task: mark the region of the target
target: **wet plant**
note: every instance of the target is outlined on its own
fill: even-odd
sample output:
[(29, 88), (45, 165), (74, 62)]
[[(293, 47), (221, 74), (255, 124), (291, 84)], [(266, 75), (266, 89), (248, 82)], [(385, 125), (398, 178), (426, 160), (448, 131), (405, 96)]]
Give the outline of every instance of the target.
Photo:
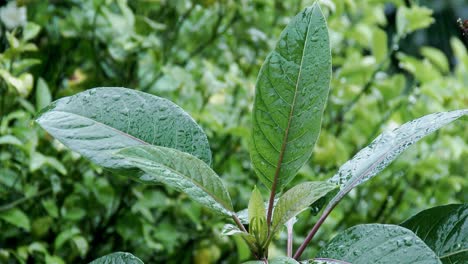
[[(147, 184), (164, 184), (180, 192), (230, 220), (223, 230), (224, 235), (238, 235), (247, 243), (255, 260), (247, 263), (297, 263), (321, 226), (335, 207), (352, 189), (374, 177), (410, 146), (429, 134), (467, 114), (468, 109), (430, 114), (404, 124), (391, 131), (384, 132), (347, 162), (328, 181), (303, 182), (292, 187), (287, 186), (310, 157), (319, 134), (330, 85), (332, 63), (327, 25), (319, 5), (315, 4), (295, 16), (284, 30), (276, 47), (266, 58), (258, 76), (253, 110), (250, 154), (253, 168), (263, 184), (270, 192), (266, 200), (258, 189), (254, 186), (248, 208), (239, 212), (233, 207), (230, 196), (221, 179), (211, 167), (211, 152), (207, 138), (201, 127), (182, 109), (166, 99), (126, 88), (96, 88), (53, 102), (38, 115), (37, 122), (54, 137), (73, 150), (97, 164), (109, 170)], [(458, 204), (432, 208), (419, 213), (400, 225), (366, 224), (352, 227), (340, 233), (321, 249), (315, 257), (301, 263), (465, 263), (468, 258), (468, 204)], [(297, 215), (308, 208), (319, 211), (324, 207), (323, 211), (301, 245), (294, 252), (292, 231)], [(287, 235), (286, 257), (269, 259), (269, 246), (285, 226)], [(142, 263), (129, 253), (117, 252), (100, 258), (92, 263)]]

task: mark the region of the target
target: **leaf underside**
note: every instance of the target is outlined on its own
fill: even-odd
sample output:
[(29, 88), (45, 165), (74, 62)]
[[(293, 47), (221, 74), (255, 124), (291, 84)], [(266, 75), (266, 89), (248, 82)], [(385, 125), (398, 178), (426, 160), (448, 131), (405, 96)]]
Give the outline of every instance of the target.
[(155, 146), (136, 146), (120, 150), (117, 155), (125, 159), (127, 163), (145, 172), (145, 176), (140, 178), (141, 181), (151, 183), (162, 183), (188, 195), (192, 199), (219, 213), (229, 216), (233, 215), (233, 210), (230, 197), (221, 180), (218, 176), (206, 163), (192, 155), (174, 149)]
[(407, 229), (396, 225), (368, 224), (356, 226), (343, 231), (330, 241), (325, 247), (321, 249), (317, 256), (319, 258), (329, 258), (346, 261), (346, 262), (364, 264), (392, 264), (396, 263), (403, 264), (436, 264), (441, 263), (439, 259), (433, 251), (419, 238), (414, 233)]
[(126, 147), (140, 145), (155, 145), (177, 149), (191, 154), (210, 164), (211, 160), (211, 153), (206, 136), (203, 131), (187, 113), (175, 104), (165, 99), (141, 92), (129, 89), (111, 87), (113, 88), (94, 88), (69, 97), (62, 98), (54, 102), (41, 111), (36, 121), (49, 133), (68, 147), (101, 166), (126, 174), (129, 166), (120, 158), (112, 154), (118, 150)]
[(400, 225), (411, 230), (418, 236), (436, 253), (443, 263), (452, 264), (461, 264), (468, 263), (468, 204), (453, 204), (435, 207), (423, 211), (410, 218)]
[(295, 176), (297, 172), (310, 157), (321, 127), (321, 121), (328, 94), (331, 75), (331, 60), (330, 47), (326, 22), (318, 4), (314, 4), (297, 15), (288, 25), (282, 33), (274, 51), (268, 55), (259, 73), (256, 86), (256, 91), (253, 112), (253, 130), (251, 146), (251, 157), (254, 168), (261, 181), (271, 189), (275, 176), (279, 176), (276, 190), (279, 191)]
[(90, 264), (143, 264), (143, 262), (132, 254), (124, 252), (115, 252), (99, 258), (89, 263)]

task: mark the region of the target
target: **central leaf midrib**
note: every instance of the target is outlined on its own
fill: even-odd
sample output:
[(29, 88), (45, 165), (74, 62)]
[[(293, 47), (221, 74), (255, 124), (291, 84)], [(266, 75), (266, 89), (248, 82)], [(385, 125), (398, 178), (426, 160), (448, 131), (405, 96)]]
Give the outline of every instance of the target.
[(296, 86), (295, 88), (293, 100), (291, 104), (290, 110), (287, 127), (285, 128), (285, 132), (282, 145), (277, 164), (277, 166), (274, 177), (273, 182), (273, 183), (277, 183), (278, 177), (281, 170), (281, 167), (287, 147), (287, 142), (289, 134), (289, 130), (291, 126), (293, 115), (295, 108), (296, 100), (299, 87), (299, 84), (301, 77), (303, 66), (304, 59), (305, 55), (305, 51), (307, 47), (308, 43), (307, 39), (310, 31), (311, 26), (310, 21), (310, 15), (308, 18), (308, 25), (305, 37), (305, 43), (302, 52), (298, 76), (296, 82)]

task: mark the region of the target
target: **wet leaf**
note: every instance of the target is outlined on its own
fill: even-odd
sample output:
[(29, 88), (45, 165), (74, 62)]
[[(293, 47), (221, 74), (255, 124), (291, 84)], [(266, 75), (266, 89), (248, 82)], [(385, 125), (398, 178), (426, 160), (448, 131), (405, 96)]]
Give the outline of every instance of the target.
[(318, 4), (314, 4), (297, 15), (288, 25), (282, 33), (275, 50), (268, 55), (260, 71), (257, 81), (254, 107), (253, 112), (253, 131), (251, 151), (251, 157), (254, 168), (261, 180), (267, 187), (271, 188), (275, 177), (278, 176), (278, 186), (277, 191), (279, 191), (296, 175), (298, 171), (310, 157), (320, 130), (322, 116), (329, 91), (331, 72), (331, 55), (326, 22)]
[[(286, 257), (278, 257), (280, 258), (275, 258), (271, 260), (268, 260), (268, 263), (271, 264), (300, 264), (295, 259)], [(264, 261), (256, 260), (257, 261), (251, 261), (245, 262), (242, 264), (265, 264), (265, 262)]]
[(221, 180), (217, 174), (203, 161), (187, 153), (172, 149), (163, 147), (142, 145), (133, 147), (125, 148), (119, 151), (117, 155), (124, 159), (129, 164), (147, 173), (138, 179), (146, 183), (162, 183), (188, 195), (192, 199), (200, 203), (217, 212), (230, 216), (234, 213), (230, 197)]
[(336, 205), (350, 190), (370, 179), (385, 168), (405, 150), (418, 141), (431, 133), (463, 116), (468, 114), (468, 110), (455, 110), (457, 111), (435, 113), (427, 115), (404, 124), (392, 131), (385, 132), (377, 137), (371, 144), (360, 151), (350, 160), (340, 167), (339, 171), (329, 181), (340, 185), (340, 190), (334, 198), (329, 202), (329, 207)]
[(435, 264), (440, 263), (439, 259), (431, 249), (419, 238), (414, 233), (407, 229), (396, 225), (366, 224), (352, 227), (342, 232), (332, 239), (325, 247), (321, 249), (317, 256), (319, 258), (329, 258), (346, 261), (351, 263), (368, 264), (392, 264), (396, 263), (403, 264), (415, 264), (413, 263)]
[(99, 258), (89, 263), (92, 264), (143, 264), (143, 262), (132, 254), (124, 252), (116, 252)]
[(320, 198), (326, 195), (327, 193), (336, 188), (336, 185), (325, 182), (305, 182), (295, 186), (282, 195), (279, 199), (275, 207), (273, 215), (272, 232), (275, 233), (289, 220), (294, 217)]
[(443, 263), (460, 264), (465, 263), (468, 259), (468, 204), (453, 204), (435, 207), (423, 211), (410, 218), (400, 225), (411, 230), (425, 242), (437, 255)]
[(126, 147), (140, 145), (155, 145), (172, 148), (192, 154), (207, 163), (211, 164), (211, 153), (206, 136), (202, 130), (189, 115), (176, 105), (168, 100), (134, 90), (123, 88), (94, 88), (78, 94), (55, 101), (41, 112), (36, 121), (53, 136), (73, 150), (101, 166), (121, 173), (135, 175), (139, 175), (129, 169), (129, 165), (122, 159), (112, 154), (118, 150)]

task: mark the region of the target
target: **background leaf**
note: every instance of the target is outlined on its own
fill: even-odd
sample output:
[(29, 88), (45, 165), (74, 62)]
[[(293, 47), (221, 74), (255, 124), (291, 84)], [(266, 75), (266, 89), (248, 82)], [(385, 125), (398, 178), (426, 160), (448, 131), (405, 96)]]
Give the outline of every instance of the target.
[(395, 264), (393, 263), (406, 264), (423, 263), (427, 264), (436, 263), (441, 263), (433, 251), (410, 230), (395, 225), (367, 224), (352, 227), (342, 232), (332, 239), (325, 247), (320, 250), (317, 257), (321, 257), (342, 260), (352, 263), (367, 264), (381, 263), (382, 264)]
[(218, 176), (206, 163), (191, 155), (177, 150), (163, 147), (153, 146), (136, 146), (123, 149), (118, 152), (118, 155), (126, 160), (130, 164), (144, 171), (148, 174), (140, 178), (141, 181), (148, 183), (163, 183), (181, 192), (186, 193), (189, 197), (215, 211), (230, 216), (234, 213), (230, 197), (221, 180)]
[(443, 263), (461, 264), (468, 262), (468, 204), (453, 204), (430, 208), (419, 213), (410, 218), (400, 225), (411, 230), (425, 242), (437, 255)]
[(321, 120), (328, 94), (331, 75), (331, 57), (326, 22), (318, 4), (314, 4), (297, 15), (284, 30), (281, 35), (275, 50), (268, 55), (260, 71), (257, 81), (254, 107), (253, 112), (253, 130), (251, 152), (251, 157), (254, 168), (260, 179), (267, 187), (271, 188), (275, 177), (279, 175), (277, 192), (295, 176), (297, 172), (311, 156), (312, 150), (320, 131)]
[(0, 219), (1, 219), (17, 227), (22, 228), (27, 231), (30, 231), (31, 227), (30, 221), (28, 216), (21, 210), (17, 208), (13, 208), (2, 212), (0, 212)]
[(55, 101), (39, 114), (37, 121), (46, 131), (73, 150), (83, 155), (97, 164), (107, 168), (122, 170), (129, 166), (121, 159), (111, 154), (125, 147), (150, 144), (173, 148), (192, 154), (210, 165), (211, 159), (211, 153), (206, 136), (202, 130), (189, 115), (176, 105), (168, 100), (144, 93), (124, 88), (94, 88), (78, 94)]
[(141, 260), (129, 253), (123, 252), (116, 252), (99, 258), (89, 263), (92, 264), (144, 264)]

